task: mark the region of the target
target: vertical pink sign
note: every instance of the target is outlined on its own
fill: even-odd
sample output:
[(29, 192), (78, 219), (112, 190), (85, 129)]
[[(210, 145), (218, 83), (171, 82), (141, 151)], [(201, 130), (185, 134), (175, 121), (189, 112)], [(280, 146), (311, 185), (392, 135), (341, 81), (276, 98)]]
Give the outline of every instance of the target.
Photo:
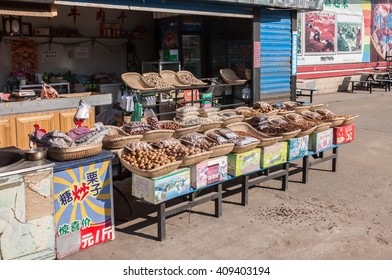
[(260, 42), (258, 41), (256, 42), (254, 42), (254, 68), (260, 68)]

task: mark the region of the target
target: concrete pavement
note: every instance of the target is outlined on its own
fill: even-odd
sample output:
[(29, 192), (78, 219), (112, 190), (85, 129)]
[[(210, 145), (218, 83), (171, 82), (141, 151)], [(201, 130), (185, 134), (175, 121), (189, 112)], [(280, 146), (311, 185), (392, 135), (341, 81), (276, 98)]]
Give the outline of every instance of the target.
[[(320, 169), (330, 169), (330, 161), (310, 170), (308, 184), (299, 183), (300, 174), (289, 177), (289, 190), (285, 192), (275, 189), (280, 187), (280, 181), (270, 181), (250, 190), (248, 206), (239, 206), (240, 194), (236, 194), (224, 199), (222, 218), (213, 218), (214, 206), (212, 202), (195, 207), (191, 212), (184, 212), (167, 220), (167, 240), (163, 242), (156, 241), (156, 223), (143, 222), (142, 227), (135, 225), (140, 219), (116, 224), (116, 239), (63, 258), (71, 260), (90, 260), (113, 259), (123, 260), (142, 259), (179, 259), (183, 260), (202, 259), (232, 260), (281, 259), (392, 259), (392, 166), (391, 162), (392, 146), (392, 94), (377, 88), (371, 96), (368, 92), (339, 93), (314, 96), (314, 103), (328, 104), (328, 108), (338, 114), (359, 114), (356, 124), (356, 138), (354, 142), (339, 148), (338, 172), (334, 173)], [(124, 201), (116, 194), (115, 200), (116, 214), (127, 215), (128, 210)], [(127, 179), (118, 184), (126, 193), (130, 194), (130, 180)], [(141, 204), (136, 202), (134, 206), (138, 209)]]

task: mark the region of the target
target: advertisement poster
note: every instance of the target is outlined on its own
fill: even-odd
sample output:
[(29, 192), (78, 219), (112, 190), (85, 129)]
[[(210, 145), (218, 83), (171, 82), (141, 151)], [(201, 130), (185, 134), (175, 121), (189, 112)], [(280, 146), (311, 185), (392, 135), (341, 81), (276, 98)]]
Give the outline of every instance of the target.
[(305, 54), (324, 53), (335, 53), (335, 38), (336, 18), (336, 14), (332, 13), (326, 13), (310, 12), (305, 14)]
[(80, 250), (88, 248), (106, 241), (114, 239), (114, 222), (112, 221), (111, 182), (109, 168), (109, 161), (103, 161), (103, 162), (87, 165), (54, 173), (54, 198), (57, 257), (60, 258)]
[(357, 16), (352, 16), (348, 15), (339, 19), (337, 26), (338, 30), (337, 51), (340, 52), (361, 52), (362, 35), (362, 31), (361, 29), (362, 25), (362, 21), (361, 17)]
[(377, 61), (384, 60), (386, 55), (392, 55), (392, 5), (391, 1), (386, 0), (380, 1), (381, 0), (372, 1), (371, 12), (371, 61)]
[(323, 11), (319, 12), (304, 12), (298, 13), (297, 19), (298, 39), (298, 66), (347, 63), (370, 62), (370, 10), (371, 6), (369, 0), (336, 1), (330, 0), (325, 2)]

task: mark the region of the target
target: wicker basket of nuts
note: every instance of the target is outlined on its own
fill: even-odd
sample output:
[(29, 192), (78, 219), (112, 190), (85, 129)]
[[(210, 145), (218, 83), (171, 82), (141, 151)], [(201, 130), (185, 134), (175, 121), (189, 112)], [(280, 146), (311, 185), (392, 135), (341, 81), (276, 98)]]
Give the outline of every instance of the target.
[(122, 148), (127, 144), (130, 142), (136, 141), (140, 140), (143, 136), (144, 135), (131, 135), (126, 132), (119, 127), (113, 126), (108, 126), (110, 125), (104, 127), (109, 128), (110, 128), (109, 133), (109, 134), (105, 136), (102, 142), (103, 148), (106, 149), (113, 150)]
[(179, 167), (182, 161), (177, 159), (173, 156), (169, 156), (162, 151), (163, 150), (149, 148), (137, 149), (130, 149), (128, 145), (117, 152), (120, 161), (124, 167), (133, 173), (137, 174), (141, 176), (152, 178), (162, 176), (174, 171)]
[(178, 123), (174, 121), (160, 121), (160, 125), (162, 129), (166, 129), (175, 130), (175, 133), (171, 136), (175, 138), (179, 138), (182, 136), (193, 132), (197, 132), (199, 129), (201, 125), (199, 125), (189, 126), (185, 127)]

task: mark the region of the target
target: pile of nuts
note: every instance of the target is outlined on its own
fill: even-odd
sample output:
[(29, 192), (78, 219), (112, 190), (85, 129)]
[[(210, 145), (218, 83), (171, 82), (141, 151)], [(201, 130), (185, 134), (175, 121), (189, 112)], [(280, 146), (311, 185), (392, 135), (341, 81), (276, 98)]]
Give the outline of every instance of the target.
[(147, 84), (151, 86), (155, 86), (158, 89), (169, 88), (173, 86), (168, 83), (168, 82), (161, 78), (158, 74), (154, 73), (150, 73), (152, 74), (143, 74), (143, 79)]
[(109, 128), (109, 132), (103, 139), (104, 142), (113, 140), (114, 139), (125, 136), (129, 136), (131, 134), (126, 133), (125, 131), (120, 128)]
[(265, 102), (256, 102), (253, 108), (257, 111), (263, 113), (267, 113), (273, 111), (274, 109), (271, 105)]
[(206, 84), (192, 75), (188, 73), (181, 73), (177, 75), (180, 81), (185, 84), (198, 85), (204, 85)]
[(169, 163), (175, 162), (176, 158), (174, 156), (170, 156), (164, 153), (163, 150), (145, 149), (141, 149), (132, 151), (125, 149), (125, 153), (121, 156), (123, 160), (127, 161), (130, 165), (140, 169), (152, 170)]

